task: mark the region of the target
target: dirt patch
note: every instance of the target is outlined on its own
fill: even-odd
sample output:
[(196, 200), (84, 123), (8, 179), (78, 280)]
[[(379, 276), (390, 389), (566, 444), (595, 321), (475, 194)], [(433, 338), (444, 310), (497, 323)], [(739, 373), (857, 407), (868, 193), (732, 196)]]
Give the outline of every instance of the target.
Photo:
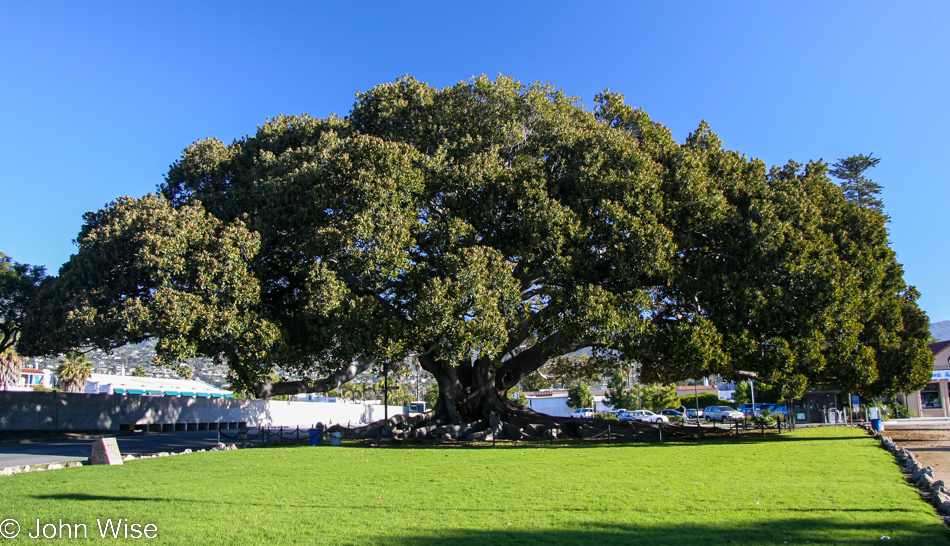
[(944, 423), (937, 425), (920, 425), (910, 424), (906, 426), (894, 427), (886, 427), (884, 434), (890, 437), (900, 446), (911, 451), (923, 466), (929, 466), (933, 468), (935, 478), (950, 483), (950, 423)]

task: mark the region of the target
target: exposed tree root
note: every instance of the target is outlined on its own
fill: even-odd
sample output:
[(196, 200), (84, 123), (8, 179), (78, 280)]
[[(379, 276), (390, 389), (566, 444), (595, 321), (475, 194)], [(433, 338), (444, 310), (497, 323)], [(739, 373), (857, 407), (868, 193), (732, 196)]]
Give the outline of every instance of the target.
[[(329, 431), (341, 431), (345, 439), (368, 439), (390, 442), (416, 441), (420, 442), (491, 441), (496, 440), (519, 441), (539, 441), (561, 439), (592, 439), (635, 441), (659, 441), (661, 432), (664, 440), (697, 438), (698, 434), (697, 428), (678, 425), (664, 424), (661, 431), (657, 424), (596, 418), (590, 419), (579, 419), (549, 416), (521, 408), (514, 409), (508, 411), (493, 413), (488, 418), (465, 422), (452, 422), (447, 413), (434, 411), (410, 417), (399, 415), (358, 428), (347, 428), (336, 424)], [(702, 435), (721, 435), (729, 433), (726, 429), (711, 430), (703, 428)]]

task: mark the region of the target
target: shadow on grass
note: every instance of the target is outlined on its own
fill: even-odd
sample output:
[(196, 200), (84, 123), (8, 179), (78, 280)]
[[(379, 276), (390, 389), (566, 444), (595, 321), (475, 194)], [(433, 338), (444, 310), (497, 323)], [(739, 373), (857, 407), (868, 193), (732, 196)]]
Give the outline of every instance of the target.
[(508, 527), (496, 530), (442, 530), (429, 535), (410, 535), (398, 537), (379, 537), (373, 543), (420, 546), (450, 544), (457, 546), (509, 545), (562, 544), (570, 545), (587, 544), (607, 545), (614, 544), (647, 544), (651, 546), (695, 544), (870, 544), (880, 544), (882, 540), (907, 541), (919, 545), (946, 545), (950, 539), (950, 531), (941, 525), (921, 526), (919, 522), (889, 522), (885, 517), (873, 523), (849, 523), (827, 518), (807, 518), (791, 520), (776, 520), (739, 527), (725, 521), (721, 524), (702, 525), (686, 522), (672, 526), (651, 526), (592, 524), (583, 529), (531, 531)]
[(362, 442), (352, 443), (344, 441), (342, 448), (416, 449), (474, 449), (479, 450), (505, 449), (509, 450), (530, 449), (556, 449), (560, 448), (581, 449), (620, 447), (680, 447), (686, 445), (740, 445), (782, 442), (863, 441), (872, 437), (861, 436), (837, 436), (803, 437), (790, 433), (771, 433), (764, 435), (747, 431), (738, 436), (720, 433), (715, 435), (706, 435), (704, 430), (704, 436), (702, 440), (686, 437), (675, 437), (668, 439), (664, 431), (664, 442), (639, 439), (615, 439), (611, 442), (601, 439), (595, 441), (574, 439), (566, 440), (527, 442), (518, 442), (500, 441), (496, 444), (486, 443), (445, 443), (438, 445), (431, 443), (383, 443), (379, 446), (366, 444)]

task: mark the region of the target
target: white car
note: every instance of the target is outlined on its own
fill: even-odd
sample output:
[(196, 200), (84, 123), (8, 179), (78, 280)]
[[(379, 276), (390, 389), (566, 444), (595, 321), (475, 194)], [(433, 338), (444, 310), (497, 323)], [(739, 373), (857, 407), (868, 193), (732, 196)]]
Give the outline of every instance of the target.
[(569, 416), (572, 418), (594, 418), (594, 410), (591, 408), (578, 408)]
[(617, 416), (622, 420), (631, 420), (658, 423), (669, 423), (669, 418), (663, 415), (657, 414), (647, 410), (631, 410), (622, 413), (624, 414)]

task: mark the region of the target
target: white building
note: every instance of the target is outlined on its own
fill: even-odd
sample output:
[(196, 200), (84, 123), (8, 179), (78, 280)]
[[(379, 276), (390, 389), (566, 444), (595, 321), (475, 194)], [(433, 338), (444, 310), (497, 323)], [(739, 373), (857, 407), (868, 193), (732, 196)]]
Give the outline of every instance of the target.
[(129, 376), (93, 373), (86, 383), (84, 392), (88, 394), (132, 394), (162, 396), (180, 396), (226, 398), (234, 398), (232, 393), (196, 379), (189, 380), (173, 378), (162, 378)]

